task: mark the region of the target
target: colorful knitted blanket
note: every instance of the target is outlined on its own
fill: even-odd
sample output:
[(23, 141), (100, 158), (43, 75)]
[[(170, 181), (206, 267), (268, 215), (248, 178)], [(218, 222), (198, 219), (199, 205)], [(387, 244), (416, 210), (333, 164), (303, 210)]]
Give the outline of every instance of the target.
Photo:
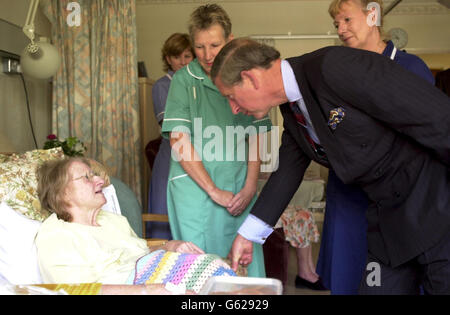
[(236, 276), (235, 272), (223, 261), (217, 255), (209, 254), (188, 254), (172, 252), (161, 250), (157, 250), (142, 257), (137, 260), (134, 275), (132, 274), (128, 282), (134, 284), (171, 283), (175, 285), (184, 285), (187, 290), (191, 290), (198, 293), (209, 278), (213, 276)]

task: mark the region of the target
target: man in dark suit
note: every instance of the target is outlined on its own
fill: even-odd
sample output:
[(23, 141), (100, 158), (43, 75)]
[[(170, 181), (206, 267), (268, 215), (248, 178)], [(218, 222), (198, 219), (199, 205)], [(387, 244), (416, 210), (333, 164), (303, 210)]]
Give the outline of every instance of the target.
[(343, 47), (327, 47), (302, 56), (283, 60), (274, 48), (244, 38), (233, 41), (226, 45), (215, 59), (211, 75), (220, 92), (227, 98), (234, 113), (241, 112), (261, 119), (271, 108), (279, 105), (285, 123), (279, 155), (279, 168), (272, 174), (248, 217), (241, 227), (230, 252), (234, 269), (239, 264), (247, 265), (251, 260), (252, 241), (263, 243), (297, 189), (311, 160), (332, 168), (343, 182), (359, 185), (368, 195), (370, 202), (367, 212), (368, 224), (368, 252), (367, 272), (361, 283), (360, 294), (414, 294), (422, 284), (426, 293), (450, 294), (450, 98), (421, 78), (410, 73), (387, 58), (371, 52)]

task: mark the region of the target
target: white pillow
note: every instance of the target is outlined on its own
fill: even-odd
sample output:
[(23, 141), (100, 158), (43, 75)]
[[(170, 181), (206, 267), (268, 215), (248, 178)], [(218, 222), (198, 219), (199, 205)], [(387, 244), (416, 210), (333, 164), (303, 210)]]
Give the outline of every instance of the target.
[(4, 201), (0, 205), (0, 277), (4, 278), (13, 284), (35, 284), (42, 283), (38, 265), (37, 254), (35, 243), (35, 237), (42, 222), (30, 219), (13, 210)]
[(121, 210), (114, 186), (111, 183), (110, 185), (103, 188), (102, 191), (106, 199), (106, 204), (102, 206), (102, 210), (108, 211), (116, 214), (121, 215)]

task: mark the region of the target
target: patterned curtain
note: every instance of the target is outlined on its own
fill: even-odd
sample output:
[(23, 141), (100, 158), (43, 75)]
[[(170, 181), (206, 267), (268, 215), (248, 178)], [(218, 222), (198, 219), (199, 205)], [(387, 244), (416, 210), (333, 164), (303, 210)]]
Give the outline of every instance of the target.
[[(87, 156), (104, 164), (110, 170), (111, 175), (119, 178), (131, 187), (141, 201), (141, 158), (139, 117), (136, 32), (135, 13), (135, 0), (42, 0), (42, 8), (52, 24), (52, 42), (60, 51), (62, 58), (62, 65), (53, 81), (53, 103), (52, 130), (60, 139), (76, 135), (88, 148)], [(79, 16), (79, 27), (75, 15)], [(74, 2), (79, 9), (73, 7)]]

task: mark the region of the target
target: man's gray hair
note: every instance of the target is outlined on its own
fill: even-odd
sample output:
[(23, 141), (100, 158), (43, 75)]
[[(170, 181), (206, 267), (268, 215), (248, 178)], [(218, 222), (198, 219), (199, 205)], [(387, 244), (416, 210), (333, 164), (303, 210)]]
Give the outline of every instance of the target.
[(215, 58), (211, 71), (211, 78), (214, 82), (218, 76), (225, 86), (232, 86), (242, 81), (241, 72), (255, 68), (260, 68), (269, 69), (273, 61), (280, 58), (280, 53), (275, 48), (260, 43), (249, 38), (237, 38), (226, 44)]

